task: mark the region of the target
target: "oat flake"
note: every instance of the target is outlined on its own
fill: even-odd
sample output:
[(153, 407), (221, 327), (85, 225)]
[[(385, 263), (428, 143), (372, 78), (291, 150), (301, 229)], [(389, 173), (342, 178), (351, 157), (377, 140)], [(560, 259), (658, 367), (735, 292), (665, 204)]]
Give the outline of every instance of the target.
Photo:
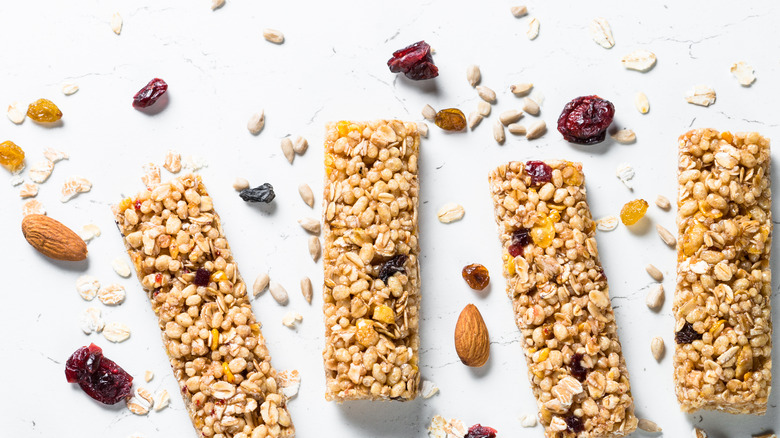
[(90, 181), (81, 177), (69, 177), (64, 183), (60, 193), (62, 194), (60, 201), (64, 203), (68, 201), (80, 193), (89, 192), (93, 186)]
[(618, 225), (618, 218), (612, 215), (601, 218), (596, 221), (597, 227), (600, 231), (611, 231), (615, 229)]
[(707, 107), (716, 102), (716, 95), (715, 90), (708, 86), (704, 85), (698, 85), (693, 88), (687, 91), (685, 95), (686, 102), (697, 105)]
[(439, 391), (439, 387), (434, 383), (428, 380), (423, 380), (421, 386), (420, 393), (423, 399), (428, 399), (436, 395)]
[(54, 163), (48, 159), (41, 161), (37, 162), (30, 167), (29, 171), (29, 175), (31, 180), (36, 183), (44, 183), (48, 179), (52, 172), (54, 167)]
[(613, 47), (615, 43), (610, 26), (606, 19), (602, 17), (598, 17), (591, 21), (589, 28), (590, 34), (594, 41), (605, 49), (609, 49)]
[(170, 400), (170, 396), (167, 390), (163, 389), (158, 391), (154, 398), (153, 406), (155, 411), (159, 411), (163, 409), (169, 405)]
[(277, 373), (277, 381), (285, 396), (288, 399), (295, 397), (298, 393), (301, 381), (299, 370), (285, 370)]
[(98, 292), (100, 288), (100, 284), (99, 280), (95, 277), (88, 275), (83, 275), (76, 280), (76, 289), (80, 296), (86, 301), (90, 301), (96, 297)]
[(173, 150), (168, 150), (165, 157), (164, 168), (170, 172), (175, 174), (181, 171), (182, 166), (181, 161), (181, 154)]
[(538, 19), (534, 17), (530, 20), (528, 25), (527, 36), (529, 40), (533, 40), (537, 38), (539, 34), (540, 28), (540, 23)]
[(19, 101), (15, 101), (8, 105), (7, 111), (7, 115), (9, 119), (15, 124), (21, 124), (25, 120), (26, 116), (26, 106)]
[(19, 194), (22, 199), (34, 197), (38, 195), (38, 185), (34, 183), (26, 183), (21, 186)]
[(149, 413), (149, 409), (142, 404), (143, 402), (138, 399), (134, 397), (126, 401), (127, 408), (133, 413), (137, 415), (145, 415)]
[(103, 304), (110, 305), (116, 305), (121, 304), (124, 300), (126, 295), (124, 287), (118, 284), (112, 284), (100, 288), (97, 294), (98, 298)]
[(101, 232), (100, 228), (96, 225), (92, 224), (86, 224), (82, 228), (77, 234), (86, 242), (88, 242), (95, 238), (100, 236)]
[(739, 83), (743, 86), (747, 87), (751, 85), (756, 79), (753, 67), (741, 61), (736, 63), (731, 66), (730, 71), (737, 79)]
[(535, 415), (525, 413), (527, 414), (522, 414), (520, 417), (520, 422), (521, 426), (526, 428), (535, 427), (537, 424), (537, 420)]
[(646, 72), (653, 68), (656, 63), (656, 55), (652, 52), (645, 50), (637, 50), (621, 58), (621, 62), (625, 68), (642, 72)]
[(632, 166), (628, 163), (622, 163), (617, 166), (616, 173), (617, 178), (628, 188), (633, 191), (633, 185), (631, 182), (635, 175), (635, 172)]
[(102, 332), (104, 337), (109, 341), (115, 343), (120, 343), (126, 340), (130, 337), (130, 329), (127, 325), (120, 323), (114, 322), (106, 324)]
[(22, 212), (23, 216), (27, 216), (33, 214), (46, 215), (46, 211), (42, 203), (37, 200), (33, 199), (34, 200), (29, 200), (23, 204), (22, 208)]
[(105, 323), (102, 318), (100, 309), (90, 307), (79, 313), (79, 325), (81, 329), (85, 334), (89, 334), (93, 332), (101, 332), (105, 326)]
[(123, 22), (121, 15), (118, 13), (114, 13), (111, 18), (110, 25), (111, 28), (113, 32), (117, 35), (121, 33)]
[(302, 321), (303, 316), (296, 312), (289, 312), (283, 316), (282, 321), (283, 325), (289, 328), (296, 328), (297, 324)]
[(16, 174), (18, 175), (13, 175), (11, 179), (10, 180), (11, 185), (15, 187), (24, 183), (24, 178), (20, 175)]
[(611, 135), (612, 139), (621, 144), (630, 144), (636, 142), (636, 134), (632, 130), (628, 129), (622, 129)]
[(450, 202), (445, 204), (438, 210), (437, 215), (440, 222), (445, 223), (450, 223), (462, 219), (465, 214), (465, 209), (459, 204)]
[(67, 83), (62, 86), (62, 92), (67, 96), (73, 95), (74, 94), (79, 90), (79, 86), (76, 84), (71, 83)]
[(67, 153), (51, 148), (47, 148), (44, 152), (44, 157), (53, 163), (57, 163), (57, 162), (62, 160), (69, 159), (69, 155)]

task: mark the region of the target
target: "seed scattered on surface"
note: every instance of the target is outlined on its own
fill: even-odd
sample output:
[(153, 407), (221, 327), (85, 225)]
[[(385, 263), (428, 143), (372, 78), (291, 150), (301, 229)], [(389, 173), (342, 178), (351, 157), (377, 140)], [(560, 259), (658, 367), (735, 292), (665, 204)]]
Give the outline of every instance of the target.
[(537, 420), (535, 415), (526, 413), (525, 414), (521, 414), (519, 418), (520, 420), (520, 425), (523, 427), (528, 428), (535, 427), (537, 424)]
[(434, 121), (436, 117), (436, 110), (430, 105), (426, 104), (423, 108), (421, 113), (424, 118), (430, 121)]
[(662, 195), (658, 195), (655, 202), (658, 207), (664, 210), (668, 210), (672, 207), (671, 206), (669, 199), (668, 199)]
[(664, 289), (662, 284), (657, 284), (651, 288), (650, 292), (646, 295), (646, 303), (647, 307), (654, 310), (658, 310), (663, 304), (665, 297)]
[(269, 284), (270, 279), (268, 273), (260, 273), (256, 278), (253, 285), (253, 295), (256, 297), (266, 290)]
[(657, 268), (653, 265), (649, 263), (646, 267), (646, 269), (647, 273), (655, 280), (659, 282), (662, 282), (664, 278), (663, 273)]
[(225, 0), (212, 0), (211, 9), (214, 10), (221, 8), (225, 3)]
[(499, 116), (499, 121), (506, 126), (515, 122), (516, 122), (522, 118), (524, 114), (522, 110), (508, 110), (503, 112)]
[(144, 374), (144, 379), (147, 383), (151, 381), (154, 377), (154, 373), (150, 370), (146, 370)]
[[(153, 405), (155, 411), (159, 411), (163, 409), (168, 406), (170, 401), (170, 397), (168, 391), (164, 389), (162, 389), (155, 395)], [(224, 0), (221, 1), (224, 3)]]
[(314, 262), (317, 262), (321, 254), (321, 245), (318, 236), (310, 236), (309, 240), (308, 245), (309, 252)]
[(534, 17), (530, 20), (528, 25), (527, 36), (529, 40), (533, 40), (537, 38), (539, 34), (540, 28), (540, 23), (538, 19)]
[(698, 85), (687, 91), (685, 95), (685, 99), (688, 103), (708, 107), (716, 101), (716, 91), (707, 85)]
[(632, 166), (628, 163), (622, 163), (617, 166), (616, 171), (616, 176), (628, 189), (633, 191), (633, 183), (630, 181), (635, 177), (635, 172)]
[(293, 148), (293, 144), (289, 137), (286, 137), (281, 140), (281, 149), (283, 154), (290, 164), (292, 164), (295, 156), (295, 153)]
[(481, 76), (480, 68), (476, 65), (471, 65), (467, 67), (467, 79), (470, 85), (474, 87), (480, 82)]
[(111, 262), (111, 265), (114, 271), (119, 275), (124, 278), (128, 278), (131, 274), (131, 270), (129, 266), (122, 257), (118, 257)]
[(468, 124), (469, 128), (473, 131), (479, 124), (482, 121), (483, 117), (478, 111), (474, 111), (469, 114), (468, 120)]
[(121, 323), (115, 322), (110, 323), (106, 324), (102, 332), (103, 336), (109, 341), (115, 343), (120, 343), (128, 339), (131, 333), (130, 328), (126, 325)]
[(525, 126), (516, 123), (512, 123), (507, 126), (507, 130), (512, 134), (517, 135), (526, 135), (526, 130)]
[(79, 86), (75, 84), (71, 83), (67, 83), (62, 86), (62, 92), (67, 96), (75, 94), (79, 89)]
[(511, 7), (510, 11), (514, 17), (519, 18), (524, 16), (527, 15), (527, 8), (524, 4), (519, 6), (515, 6)]
[(319, 221), (313, 218), (306, 217), (302, 219), (298, 220), (298, 222), (304, 230), (315, 235), (319, 235), (321, 230), (321, 225)]
[(282, 44), (284, 41), (284, 35), (278, 30), (267, 28), (263, 30), (263, 37), (268, 41), (275, 44)]
[(756, 78), (754, 74), (754, 70), (752, 66), (740, 61), (740, 62), (732, 64), (730, 71), (737, 79), (739, 83), (743, 86), (748, 87), (754, 82)]
[(671, 247), (675, 247), (677, 242), (676, 238), (672, 234), (672, 233), (661, 225), (657, 223), (656, 228), (658, 233), (660, 237), (667, 245)]
[(483, 101), (479, 101), (477, 104), (477, 112), (483, 116), (484, 117), (488, 117), (490, 114), (492, 109), (492, 105), (488, 102)]
[(529, 97), (525, 97), (523, 103), (523, 110), (528, 113), (534, 116), (538, 116), (540, 112), (540, 108), (537, 102)]
[(459, 204), (450, 202), (443, 205), (438, 211), (437, 216), (440, 222), (445, 223), (450, 223), (462, 219), (465, 214), (465, 209)]
[(493, 136), (496, 142), (500, 144), (504, 143), (506, 139), (504, 126), (499, 119), (493, 124)]
[(533, 83), (517, 83), (519, 84), (514, 84), (510, 86), (510, 91), (517, 96), (520, 97), (527, 95), (533, 88)]
[(302, 200), (310, 207), (314, 207), (314, 195), (312, 190), (309, 185), (304, 183), (304, 184), (299, 185), (298, 190)]
[(622, 129), (611, 135), (612, 139), (621, 144), (630, 144), (636, 142), (636, 134), (632, 130), (628, 129)]
[(275, 300), (281, 305), (286, 305), (289, 301), (288, 293), (283, 286), (278, 283), (271, 281), (269, 287), (270, 293)]
[(618, 218), (614, 216), (606, 216), (596, 221), (597, 227), (600, 231), (611, 231), (615, 229), (618, 225)]
[(541, 137), (546, 131), (546, 123), (542, 120), (535, 120), (527, 126), (526, 138), (529, 140), (535, 139)]
[[(654, 358), (658, 361), (662, 359), (665, 349), (664, 340), (660, 337), (654, 337), (651, 341), (651, 352)], [(650, 430), (642, 428), (642, 430), (651, 431), (660, 431), (661, 429), (656, 426), (657, 430)]]
[(123, 25), (123, 21), (121, 15), (117, 12), (112, 15), (110, 22), (110, 26), (112, 30), (116, 35), (120, 35)]
[(262, 131), (265, 122), (264, 117), (264, 110), (262, 110), (258, 113), (251, 114), (249, 121), (248, 119), (247, 128), (252, 135), (257, 135)]
[(249, 188), (250, 184), (248, 180), (244, 178), (240, 177), (237, 177), (234, 182), (233, 184), (233, 188), (237, 191), (241, 191)]
[(313, 296), (313, 289), (311, 280), (307, 277), (303, 277), (300, 282), (302, 294), (307, 303), (311, 304)]
[(592, 20), (589, 26), (589, 29), (591, 36), (595, 42), (604, 48), (609, 49), (613, 47), (615, 43), (610, 25), (606, 19), (602, 17), (599, 17)]
[(26, 106), (19, 101), (15, 101), (8, 105), (7, 111), (7, 115), (9, 119), (15, 124), (21, 124), (26, 117)]
[(427, 124), (423, 122), (417, 122), (417, 128), (419, 133), (422, 137), (427, 138), (428, 136), (429, 129)]
[(642, 114), (647, 114), (650, 108), (648, 99), (645, 93), (641, 92), (637, 92), (634, 101), (636, 109)]
[(439, 387), (434, 383), (428, 380), (423, 380), (421, 385), (420, 394), (424, 399), (428, 399), (436, 395), (439, 391)]
[(645, 419), (639, 419), (637, 427), (641, 430), (648, 432), (661, 432), (662, 428), (658, 426), (655, 422)]
[(489, 103), (494, 103), (496, 100), (496, 94), (491, 88), (481, 85), (476, 87), (477, 92), (480, 98)]
[(306, 151), (308, 148), (308, 142), (305, 138), (301, 136), (297, 136), (294, 142), (293, 143), (293, 149), (295, 153), (299, 155), (303, 155)]
[(621, 62), (625, 68), (642, 72), (646, 72), (653, 68), (656, 63), (656, 55), (652, 52), (645, 50), (637, 50), (621, 58)]
[(288, 312), (283, 316), (282, 320), (282, 324), (289, 328), (296, 328), (297, 323), (301, 322), (303, 317), (299, 313), (295, 312)]

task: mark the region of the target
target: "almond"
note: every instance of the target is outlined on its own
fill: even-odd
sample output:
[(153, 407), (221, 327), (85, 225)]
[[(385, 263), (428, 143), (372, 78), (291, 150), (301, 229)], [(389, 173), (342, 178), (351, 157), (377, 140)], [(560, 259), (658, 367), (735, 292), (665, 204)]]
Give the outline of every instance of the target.
[(481, 367), (486, 363), (489, 357), (489, 337), (487, 328), (481, 315), (477, 307), (472, 304), (468, 304), (461, 313), (458, 319), (455, 330), (455, 345), (458, 356), (465, 365), (473, 367)]
[(22, 231), (28, 243), (41, 253), (56, 260), (79, 261), (86, 259), (87, 255), (87, 247), (85, 242), (73, 231), (58, 221), (44, 215), (32, 214), (25, 217), (22, 222)]

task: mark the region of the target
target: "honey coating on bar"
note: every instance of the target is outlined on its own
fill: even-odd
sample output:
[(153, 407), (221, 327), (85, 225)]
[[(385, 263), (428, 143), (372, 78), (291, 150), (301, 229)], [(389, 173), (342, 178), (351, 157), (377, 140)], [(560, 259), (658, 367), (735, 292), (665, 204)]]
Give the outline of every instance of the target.
[(155, 313), (158, 317), (164, 345), (191, 419), (200, 436), (244, 438), (293, 437), (295, 433), (275, 369), (271, 366), (269, 353), (247, 296), (247, 288), (239, 273), (212, 202), (199, 176), (186, 175), (141, 191), (137, 197), (127, 198), (113, 208), (115, 218), (142, 286), (148, 295)]
[(324, 267), (323, 308), (326, 332), (323, 356), (326, 375), (326, 399), (339, 401), (364, 399), (379, 400), (410, 400), (416, 397), (420, 377), (418, 368), (420, 280), (418, 258), (419, 253), (417, 216), (419, 183), (417, 163), (420, 142), (416, 124), (393, 120), (381, 120), (369, 122), (337, 122), (326, 125), (324, 203)]
[(587, 203), (581, 164), (564, 161), (513, 162), (500, 166), (489, 174), (490, 189), (503, 250), (504, 274), (507, 281), (507, 293), (512, 300), (516, 323), (523, 335), (530, 382), (539, 408), (539, 416), (547, 437), (561, 438), (584, 437), (622, 437), (634, 431), (637, 426), (628, 374), (618, 337), (606, 279), (599, 261), (595, 237), (596, 228)]
[(676, 347), (674, 357), (676, 394), (683, 411), (692, 412), (702, 409), (720, 410), (735, 414), (765, 414), (771, 383), (771, 326), (770, 299), (771, 291), (770, 253), (772, 228), (770, 174), (770, 142), (757, 133), (721, 133), (708, 129), (696, 129), (679, 137), (678, 194), (678, 249), (677, 284), (674, 301)]

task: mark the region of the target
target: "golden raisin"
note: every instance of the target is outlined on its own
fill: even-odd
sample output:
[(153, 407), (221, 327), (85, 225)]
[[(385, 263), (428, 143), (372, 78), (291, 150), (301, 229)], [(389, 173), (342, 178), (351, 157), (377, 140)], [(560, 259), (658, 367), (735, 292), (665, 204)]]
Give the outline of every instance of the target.
[(456, 108), (449, 108), (438, 111), (435, 117), (435, 124), (442, 129), (449, 131), (461, 131), (465, 129), (467, 124), (466, 118), (463, 112)]
[(37, 122), (44, 122), (48, 123), (55, 122), (61, 119), (63, 114), (60, 110), (54, 103), (47, 99), (39, 99), (28, 106), (27, 116)]
[(7, 141), (0, 143), (0, 164), (12, 170), (18, 169), (23, 163), (25, 156), (24, 151), (14, 143), (10, 141)]
[(546, 217), (545, 215), (541, 215), (537, 224), (531, 229), (530, 234), (533, 243), (541, 248), (547, 248), (552, 244), (555, 234), (554, 222), (552, 217)]
[(621, 221), (626, 225), (634, 225), (644, 216), (648, 208), (648, 203), (642, 199), (635, 199), (637, 200), (630, 201), (624, 205), (620, 213)]
[(471, 288), (475, 290), (483, 290), (488, 286), (490, 281), (489, 272), (486, 267), (480, 264), (471, 264), (466, 266), (462, 270), (462, 277)]
[(380, 322), (387, 324), (391, 324), (395, 322), (395, 316), (393, 310), (389, 306), (385, 305), (380, 305), (375, 308), (373, 314), (373, 319)]

